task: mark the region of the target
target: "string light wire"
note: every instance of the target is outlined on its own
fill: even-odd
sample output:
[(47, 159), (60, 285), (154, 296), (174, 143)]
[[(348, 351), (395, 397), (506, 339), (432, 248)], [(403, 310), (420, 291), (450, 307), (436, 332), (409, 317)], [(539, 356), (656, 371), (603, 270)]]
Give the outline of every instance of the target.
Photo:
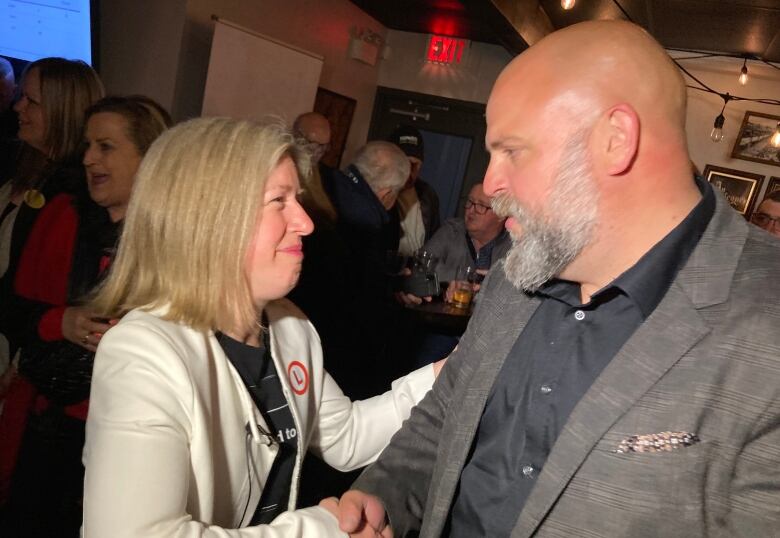
[[(747, 98), (716, 91), (697, 78), (681, 65), (680, 60), (715, 57), (748, 58), (744, 55), (705, 52), (687, 49), (678, 49), (670, 48), (666, 50), (683, 52), (702, 55), (688, 58), (676, 58), (670, 57), (680, 70), (702, 87), (686, 85), (688, 88), (717, 95), (725, 101), (728, 94), (728, 100), (737, 101), (745, 101), (759, 103), (774, 106), (780, 106), (780, 100), (768, 98)], [(638, 24), (623, 7), (618, 0), (612, 0), (628, 21), (633, 23)], [(780, 67), (769, 61), (761, 58), (751, 57), (750, 59), (759, 61), (776, 69), (780, 70)]]

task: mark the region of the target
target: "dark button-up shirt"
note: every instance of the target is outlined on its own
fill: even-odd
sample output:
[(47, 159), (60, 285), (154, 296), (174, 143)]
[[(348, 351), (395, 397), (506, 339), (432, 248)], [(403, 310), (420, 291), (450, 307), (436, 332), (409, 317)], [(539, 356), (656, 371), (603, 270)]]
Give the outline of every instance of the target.
[(711, 190), (699, 182), (704, 197), (683, 221), (627, 271), (592, 296), (589, 302), (582, 304), (579, 284), (558, 280), (550, 281), (536, 293), (541, 302), (509, 353), (487, 401), (470, 456), (463, 470), (450, 517), (451, 536), (474, 538), (478, 536), (500, 537), (509, 535), (560, 432), (573, 409), (601, 372), (660, 302), (702, 235), (714, 212), (715, 201)]
[(477, 251), (471, 238), (466, 232), (465, 239), (471, 256), (474, 262), (474, 268), (476, 269), (489, 270), (492, 263), (492, 255), (494, 247), (499, 243), (507, 240), (508, 232), (503, 228), (500, 233)]

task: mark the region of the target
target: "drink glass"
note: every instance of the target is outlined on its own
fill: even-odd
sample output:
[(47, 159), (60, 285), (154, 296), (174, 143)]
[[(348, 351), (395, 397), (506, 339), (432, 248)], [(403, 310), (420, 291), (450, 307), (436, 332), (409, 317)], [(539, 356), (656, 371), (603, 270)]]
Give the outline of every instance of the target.
[(463, 309), (468, 309), (474, 297), (474, 284), (473, 284), (475, 272), (471, 266), (459, 267), (456, 272), (456, 279), (452, 281), (450, 285), (455, 287), (452, 295), (452, 300), (453, 306)]

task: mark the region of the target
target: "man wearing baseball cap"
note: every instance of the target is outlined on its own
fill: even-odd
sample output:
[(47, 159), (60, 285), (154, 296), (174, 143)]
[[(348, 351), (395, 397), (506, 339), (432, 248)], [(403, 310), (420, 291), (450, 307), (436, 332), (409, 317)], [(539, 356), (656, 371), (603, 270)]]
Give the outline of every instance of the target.
[(402, 233), (398, 249), (399, 253), (403, 255), (412, 255), (430, 238), (440, 225), (439, 206), (438, 196), (433, 188), (418, 176), (424, 159), (424, 143), (423, 138), (419, 130), (411, 126), (400, 126), (394, 131), (389, 140), (401, 148), (409, 160), (411, 167), (410, 175), (398, 198), (398, 205), (401, 221), (401, 229)]

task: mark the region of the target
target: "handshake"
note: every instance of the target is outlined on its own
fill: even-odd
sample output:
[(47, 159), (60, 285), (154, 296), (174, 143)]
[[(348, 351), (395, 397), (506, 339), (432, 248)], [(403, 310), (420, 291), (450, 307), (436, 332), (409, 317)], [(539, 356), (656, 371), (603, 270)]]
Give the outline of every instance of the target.
[(323, 500), (318, 504), (327, 510), (337, 518), (340, 530), (355, 538), (393, 538), (393, 532), (388, 522), (383, 504), (377, 497), (358, 490), (349, 490), (339, 499), (332, 497)]

